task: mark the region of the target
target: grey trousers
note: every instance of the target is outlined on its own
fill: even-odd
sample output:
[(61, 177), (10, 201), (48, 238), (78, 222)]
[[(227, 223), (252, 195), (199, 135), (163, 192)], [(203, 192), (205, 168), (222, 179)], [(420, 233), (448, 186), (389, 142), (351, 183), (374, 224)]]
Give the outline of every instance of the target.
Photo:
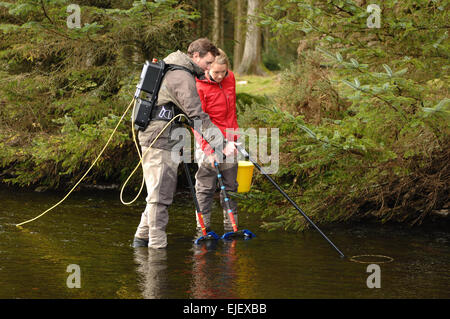
[[(200, 208), (204, 218), (205, 226), (210, 227), (211, 214), (212, 206), (217, 185), (218, 179), (215, 169), (206, 161), (199, 163), (198, 171), (195, 176), (196, 178), (196, 184), (195, 186), (197, 198)], [(226, 192), (237, 192), (238, 184), (236, 180), (238, 167), (237, 163), (220, 163), (219, 166)], [(220, 201), (223, 209), (224, 221), (224, 228), (227, 230), (232, 230), (232, 227), (226, 207), (223, 195), (221, 191), (220, 196)], [(236, 225), (238, 225), (237, 204), (231, 197), (228, 202), (232, 210)], [(197, 227), (200, 227), (199, 223), (197, 217)]]
[(142, 147), (142, 153), (144, 154), (143, 161), (143, 171), (147, 190), (146, 207), (141, 216), (140, 223), (134, 236), (136, 237), (149, 240), (148, 247), (155, 248), (165, 248), (167, 245), (166, 227), (169, 219), (168, 208), (172, 203), (177, 184), (177, 170), (180, 162), (172, 159), (170, 151), (160, 149), (152, 148), (147, 152), (148, 148)]

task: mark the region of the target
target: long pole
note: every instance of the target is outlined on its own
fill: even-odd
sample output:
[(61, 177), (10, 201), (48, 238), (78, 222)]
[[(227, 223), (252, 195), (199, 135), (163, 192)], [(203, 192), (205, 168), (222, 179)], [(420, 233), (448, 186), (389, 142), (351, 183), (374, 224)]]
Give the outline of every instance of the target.
[(189, 172), (189, 168), (186, 162), (183, 162), (185, 172), (186, 176), (193, 199), (196, 210), (197, 217), (203, 234), (205, 236), (207, 235), (206, 228), (204, 224), (203, 215), (200, 209), (193, 183)]
[(229, 201), (230, 200), (225, 189), (225, 185), (224, 185), (221, 172), (219, 170), (218, 166), (219, 164), (215, 161), (214, 160), (214, 165), (218, 179), (220, 188), (221, 193), (222, 192), (226, 209), (234, 232), (237, 232), (238, 230), (234, 216), (234, 213), (231, 208)]
[(242, 155), (249, 159), (249, 160), (261, 173), (261, 174), (265, 176), (283, 196), (293, 205), (296, 210), (300, 212), (305, 219), (320, 233), (324, 239), (326, 239), (331, 246), (339, 253), (341, 257), (345, 257), (344, 255), (337, 247), (316, 225), (303, 211), (281, 188), (269, 175), (265, 173), (261, 166), (254, 161), (249, 155), (248, 152), (239, 145), (236, 144), (237, 149), (241, 152)]

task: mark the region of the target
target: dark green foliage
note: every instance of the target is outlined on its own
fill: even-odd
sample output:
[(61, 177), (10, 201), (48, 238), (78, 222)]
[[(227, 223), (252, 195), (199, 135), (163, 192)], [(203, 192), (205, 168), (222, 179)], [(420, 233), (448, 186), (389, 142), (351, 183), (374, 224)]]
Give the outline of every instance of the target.
[[(80, 1), (81, 19), (80, 28), (69, 28), (67, 20), (73, 11), (66, 11), (71, 2), (62, 0), (21, 0), (0, 2), (0, 74), (2, 78), (0, 85), (0, 178), (5, 182), (23, 186), (38, 185), (48, 187), (67, 187), (81, 176), (102, 148), (119, 118), (131, 100), (144, 61), (154, 57), (161, 58), (177, 49), (186, 50), (192, 31), (189, 26), (198, 16), (190, 7), (173, 0), (159, 1)], [(88, 177), (88, 183), (116, 182), (125, 178), (138, 160), (130, 136), (129, 114), (125, 123), (121, 125), (110, 146), (94, 170)]]
[(237, 108), (238, 112), (242, 112), (248, 105), (258, 104), (259, 105), (264, 105), (268, 103), (269, 101), (267, 97), (261, 96), (257, 96), (245, 93), (237, 93), (236, 96), (236, 100)]
[[(449, 129), (450, 109), (448, 63), (449, 52), (448, 31), (448, 3), (444, 1), (381, 1), (381, 29), (368, 29), (365, 1), (270, 1), (261, 21), (279, 35), (293, 38), (300, 35), (297, 64), (283, 72), (280, 92), (275, 99), (277, 106), (244, 108), (248, 113), (244, 117), (248, 126), (280, 127), (280, 169), (276, 177), (292, 196), (315, 220), (323, 222), (375, 216), (382, 221), (395, 220), (421, 223), (432, 211), (448, 207), (450, 146)], [(301, 229), (305, 226), (305, 220), (263, 180), (258, 179), (260, 192), (253, 192), (245, 204), (246, 208), (264, 212), (275, 219), (265, 226)]]
[(275, 50), (271, 50), (268, 52), (263, 54), (263, 63), (266, 68), (270, 71), (280, 71), (281, 69), (281, 65), (280, 67), (281, 62), (276, 54), (276, 52)]

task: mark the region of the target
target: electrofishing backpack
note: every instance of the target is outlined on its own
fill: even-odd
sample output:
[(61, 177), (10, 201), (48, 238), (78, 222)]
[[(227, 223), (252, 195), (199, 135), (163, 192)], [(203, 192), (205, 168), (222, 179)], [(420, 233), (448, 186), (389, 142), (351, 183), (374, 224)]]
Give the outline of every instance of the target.
[[(153, 58), (152, 62), (146, 61), (143, 67), (135, 95), (136, 102), (134, 110), (134, 118), (133, 118), (135, 129), (144, 131), (147, 127), (152, 118), (152, 113), (155, 107), (155, 105), (158, 99), (158, 95), (162, 81), (166, 73), (171, 70), (183, 70), (195, 76), (192, 71), (182, 66), (171, 64), (166, 64), (163, 60), (159, 61)], [(145, 98), (141, 97), (142, 91), (144, 94)], [(163, 119), (170, 119), (168, 116)], [(172, 110), (172, 118), (174, 112)]]

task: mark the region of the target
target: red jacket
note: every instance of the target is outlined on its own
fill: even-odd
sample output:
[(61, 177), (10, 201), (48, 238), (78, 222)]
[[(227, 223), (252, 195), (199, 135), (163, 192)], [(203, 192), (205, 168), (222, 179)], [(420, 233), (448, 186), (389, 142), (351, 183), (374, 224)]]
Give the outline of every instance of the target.
[[(236, 83), (233, 71), (229, 70), (227, 75), (220, 84), (210, 79), (206, 76), (202, 79), (196, 79), (197, 90), (202, 104), (203, 111), (208, 114), (213, 124), (215, 124), (221, 131), (225, 138), (236, 141), (238, 136), (229, 132), (232, 130), (237, 130), (239, 129), (237, 121), (236, 106)], [(201, 146), (203, 151), (208, 155), (213, 151), (207, 142), (201, 138), (200, 134), (194, 131), (194, 134), (197, 141)]]

